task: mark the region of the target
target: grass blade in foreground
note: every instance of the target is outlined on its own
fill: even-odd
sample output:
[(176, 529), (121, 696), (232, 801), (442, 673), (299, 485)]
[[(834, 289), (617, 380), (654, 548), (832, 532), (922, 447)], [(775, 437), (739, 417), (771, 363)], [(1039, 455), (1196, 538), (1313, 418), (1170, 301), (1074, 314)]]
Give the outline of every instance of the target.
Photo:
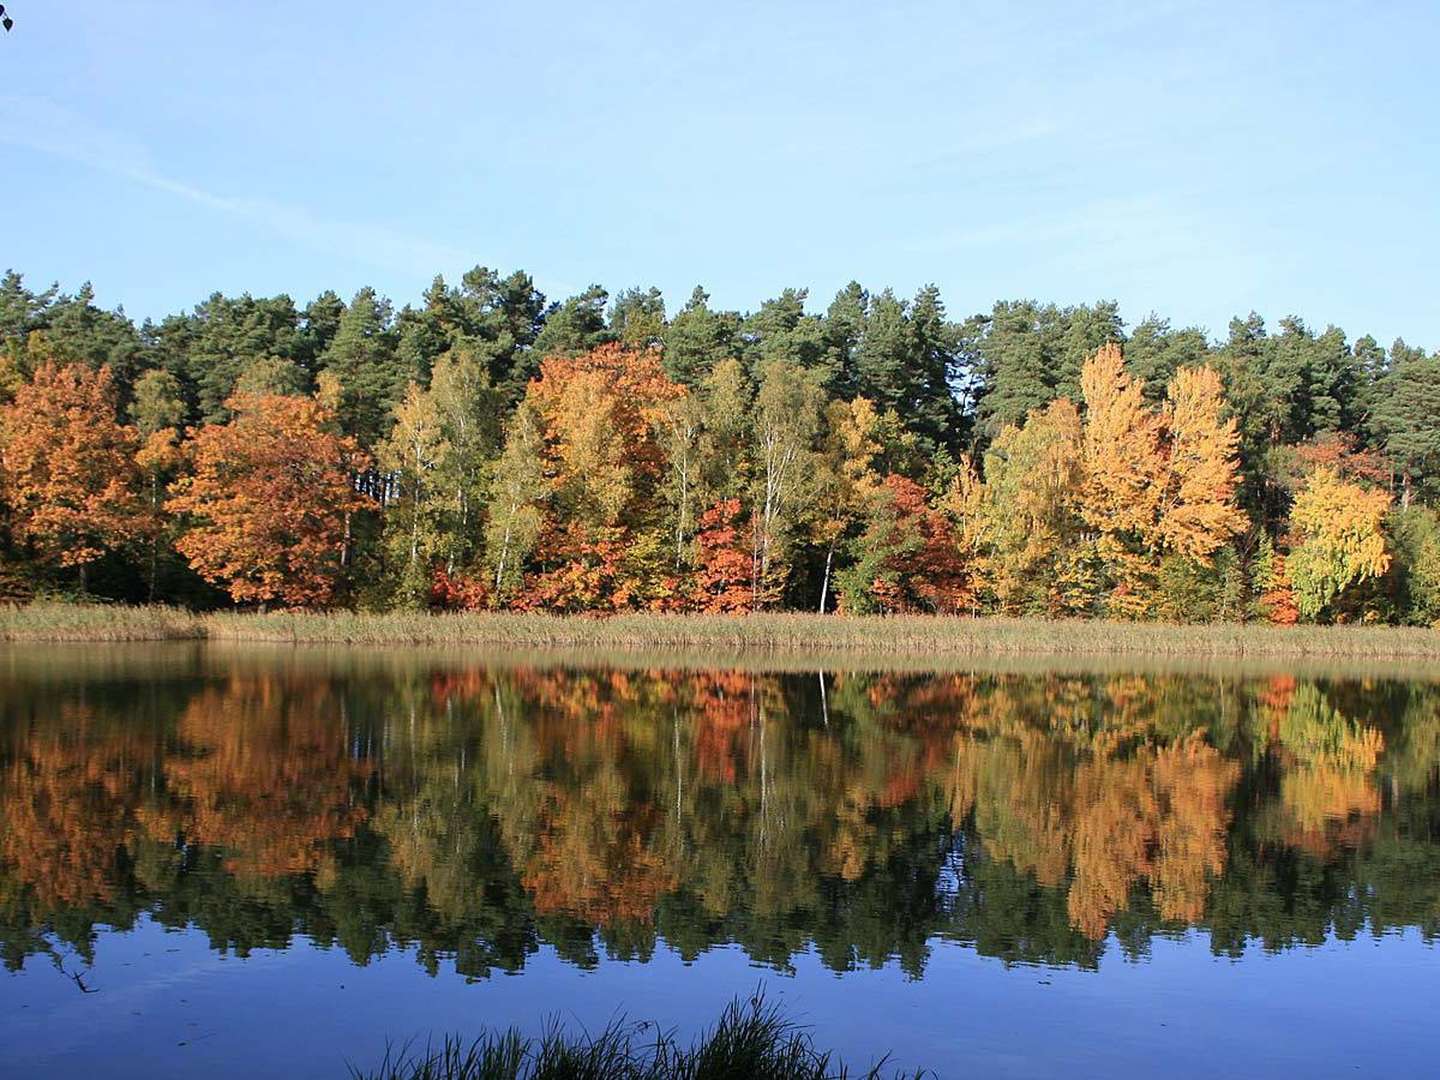
[[(352, 1080), (731, 1080), (840, 1080), (851, 1075), (845, 1066), (816, 1048), (808, 1031), (788, 1020), (759, 993), (745, 1001), (732, 1001), (713, 1030), (705, 1033), (689, 1047), (680, 1046), (672, 1034), (662, 1033), (649, 1024), (615, 1020), (598, 1034), (571, 1036), (554, 1024), (537, 1040), (524, 1039), (514, 1030), (483, 1035), (469, 1043), (449, 1035), (440, 1046), (415, 1053), (407, 1046), (389, 1049), (376, 1070), (351, 1069)], [(883, 1062), (857, 1075), (876, 1080), (886, 1075)]]

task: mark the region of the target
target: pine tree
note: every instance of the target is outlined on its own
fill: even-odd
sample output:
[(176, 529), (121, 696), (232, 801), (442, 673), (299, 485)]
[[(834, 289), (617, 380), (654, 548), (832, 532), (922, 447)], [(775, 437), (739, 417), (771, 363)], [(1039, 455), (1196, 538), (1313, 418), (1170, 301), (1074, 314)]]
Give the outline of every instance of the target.
[(402, 370), (395, 347), (390, 302), (377, 296), (373, 288), (365, 287), (358, 292), (347, 307), (330, 344), (320, 358), (321, 370), (336, 380), (341, 391), (336, 411), (342, 432), (355, 438), (362, 447), (373, 447), (385, 435), (391, 411), (403, 393), (410, 374)]
[(700, 385), (721, 361), (738, 356), (739, 316), (732, 312), (716, 312), (708, 306), (709, 295), (697, 285), (689, 300), (663, 330), (663, 358), (666, 372), (675, 381), (693, 387)]

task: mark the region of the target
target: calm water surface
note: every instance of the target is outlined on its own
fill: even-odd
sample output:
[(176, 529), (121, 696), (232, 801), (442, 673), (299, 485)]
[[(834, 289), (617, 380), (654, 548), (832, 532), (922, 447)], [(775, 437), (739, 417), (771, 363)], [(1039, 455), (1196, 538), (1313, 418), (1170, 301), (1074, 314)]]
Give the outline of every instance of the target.
[(345, 1062), (373, 1063), (388, 1040), (497, 1024), (537, 1030), (548, 1016), (596, 1028), (620, 1011), (692, 1033), (732, 998), (762, 986), (854, 1063), (881, 1056), (948, 1075), (1416, 1075), (1436, 1069), (1433, 1007), (1440, 982), (1440, 682), (1422, 675), (1018, 668), (931, 673), (564, 665), (520, 658), (180, 646), (0, 648), (0, 1075), (18, 1077), (345, 1076)]

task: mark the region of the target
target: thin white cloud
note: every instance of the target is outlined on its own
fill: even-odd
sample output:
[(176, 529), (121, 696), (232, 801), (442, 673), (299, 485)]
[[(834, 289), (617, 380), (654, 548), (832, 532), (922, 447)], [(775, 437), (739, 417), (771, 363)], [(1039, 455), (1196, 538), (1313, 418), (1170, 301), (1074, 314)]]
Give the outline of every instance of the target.
[(305, 209), (268, 200), (219, 194), (171, 177), (155, 166), (145, 146), (96, 124), (77, 112), (42, 98), (0, 94), (0, 142), (69, 161), (181, 199), (204, 208), (250, 221), (297, 243), (371, 264), (418, 274), (430, 274), (441, 268), (467, 265), (463, 252), (380, 224), (331, 221), (317, 217)]

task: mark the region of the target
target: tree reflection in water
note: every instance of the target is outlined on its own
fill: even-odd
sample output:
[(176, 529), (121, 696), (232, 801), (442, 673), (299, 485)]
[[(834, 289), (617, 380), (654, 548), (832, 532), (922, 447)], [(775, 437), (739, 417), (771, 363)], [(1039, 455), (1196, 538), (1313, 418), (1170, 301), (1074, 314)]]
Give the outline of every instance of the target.
[(725, 942), (782, 969), (808, 947), (836, 970), (895, 961), (918, 977), (935, 942), (950, 940), (1006, 961), (1098, 965), (1110, 936), (1128, 956), (1143, 955), (1152, 937), (1196, 928), (1223, 954), (1412, 927), (1433, 936), (1440, 907), (1440, 689), (1427, 683), (1181, 675), (1023, 674), (923, 675), (463, 667), (417, 664), (359, 673), (235, 664), (230, 670), (118, 683), (9, 683), (0, 714), (0, 948), (12, 969), (61, 942), (87, 957), (100, 927), (130, 928), (140, 916), (203, 931), (218, 951), (286, 946), (296, 934), (343, 948), (357, 964), (396, 947), (412, 947), (431, 972), (448, 963), (469, 977), (519, 968), (545, 942), (575, 965), (594, 965), (601, 955), (645, 959), (662, 943), (687, 958)]

